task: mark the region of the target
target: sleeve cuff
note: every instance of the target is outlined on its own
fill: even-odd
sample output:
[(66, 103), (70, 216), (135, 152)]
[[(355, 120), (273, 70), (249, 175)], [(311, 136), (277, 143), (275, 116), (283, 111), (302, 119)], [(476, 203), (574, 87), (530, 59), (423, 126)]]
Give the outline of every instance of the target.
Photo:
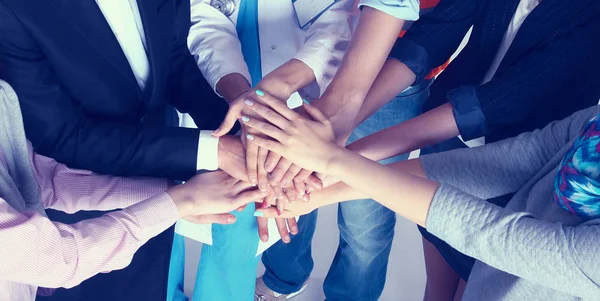
[(398, 38), (391, 50), (389, 57), (396, 59), (405, 64), (416, 76), (415, 81), (413, 85), (419, 84), (428, 74), (431, 70), (429, 54), (427, 52), (424, 48), (409, 38)]
[(197, 159), (197, 171), (206, 170), (213, 171), (218, 169), (218, 148), (219, 138), (213, 136), (211, 131), (200, 131)]
[(327, 48), (315, 46), (309, 47), (305, 44), (295, 56), (294, 58), (306, 64), (312, 71), (315, 76), (316, 81), (319, 87), (320, 97), (328, 85), (331, 81), (336, 70), (336, 66), (330, 66), (329, 61), (328, 61), (331, 57), (330, 50), (324, 48)]
[(180, 218), (178, 209), (171, 197), (165, 191), (163, 193), (139, 203), (124, 209), (122, 213), (130, 214), (136, 217), (141, 230), (142, 237), (137, 237), (142, 243), (159, 234), (170, 227)]
[(460, 134), (464, 141), (475, 139), (484, 136), (489, 133), (487, 125), (487, 120), (481, 109), (476, 91), (476, 87), (472, 85), (466, 85), (453, 90), (452, 90), (447, 93), (447, 97), (453, 108), (453, 112)]
[(359, 9), (362, 9), (363, 6), (367, 6), (383, 12), (396, 18), (408, 21), (414, 21), (418, 20), (419, 16), (420, 8), (420, 2), (416, 0), (390, 1), (376, 0), (361, 0), (358, 5)]
[(213, 90), (219, 97), (223, 98), (223, 96), (219, 93), (217, 89), (217, 85), (222, 78), (230, 74), (237, 73), (242, 75), (246, 80), (250, 87), (252, 82), (251, 77), (247, 69), (247, 68), (241, 71), (237, 70), (239, 71), (224, 72), (220, 73), (216, 78), (215, 76), (216, 79), (212, 85)]

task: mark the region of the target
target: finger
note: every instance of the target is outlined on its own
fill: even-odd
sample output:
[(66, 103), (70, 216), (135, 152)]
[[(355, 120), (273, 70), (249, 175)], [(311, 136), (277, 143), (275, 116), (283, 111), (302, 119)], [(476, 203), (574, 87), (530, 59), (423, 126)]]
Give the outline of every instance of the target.
[(213, 136), (218, 137), (222, 136), (229, 132), (233, 127), (235, 123), (240, 116), (243, 106), (238, 104), (236, 101), (230, 107), (223, 121), (219, 127), (213, 132)]
[(279, 186), (281, 181), (286, 173), (292, 165), (292, 162), (284, 158), (282, 158), (279, 162), (270, 176), (270, 182), (271, 186)]
[(243, 181), (238, 180), (236, 184), (234, 185), (233, 186), (230, 191), (231, 191), (233, 195), (237, 195), (242, 192), (247, 190), (253, 187), (249, 182)]
[(294, 235), (298, 234), (298, 226), (295, 218), (287, 218), (287, 222), (289, 230), (292, 235)]
[(235, 223), (236, 219), (234, 215), (227, 213), (222, 214), (214, 214), (202, 215), (188, 216), (183, 219), (193, 223), (198, 224), (209, 224), (213, 223), (218, 224), (231, 224)]
[(263, 148), (259, 148), (258, 153), (258, 162), (257, 160), (258, 166), (257, 165), (258, 171), (258, 185), (260, 190), (263, 191), (267, 191), (268, 189), (269, 184), (268, 177), (268, 173), (265, 168), (265, 163), (267, 159), (267, 156), (269, 152), (267, 149)]
[(238, 208), (253, 202), (262, 202), (263, 198), (267, 195), (267, 192), (263, 192), (259, 190), (250, 190), (252, 191), (248, 191), (241, 193), (235, 197), (232, 201), (232, 205), (233, 209)]
[(268, 136), (278, 141), (282, 142), (286, 141), (288, 134), (283, 131), (279, 128), (265, 122), (257, 120), (257, 119), (246, 116), (242, 116), (241, 120), (244, 125)]
[(244, 108), (251, 111), (278, 127), (282, 129), (288, 128), (291, 124), (290, 120), (287, 119), (269, 106), (254, 101), (249, 99), (244, 101)]
[(251, 141), (250, 145), (253, 144), (258, 145), (256, 146), (262, 147), (274, 152), (281, 153), (283, 149), (283, 145), (279, 142), (272, 140), (259, 137), (249, 134), (248, 133), (247, 138), (247, 139)]
[(315, 176), (314, 175), (310, 175), (305, 181), (308, 186), (314, 190), (319, 190), (323, 188), (323, 184), (322, 181)]
[(246, 158), (247, 172), (249, 181), (253, 186), (257, 184), (257, 165), (258, 151), (259, 147), (258, 145), (253, 143), (249, 143), (246, 149)]
[(265, 166), (266, 171), (270, 173), (271, 172), (274, 170), (281, 158), (281, 156), (274, 152), (269, 152)]
[(261, 101), (266, 104), (273, 109), (278, 113), (289, 120), (293, 120), (299, 118), (300, 116), (299, 114), (292, 110), (287, 106), (287, 103), (276, 98), (257, 89), (256, 94)]
[(281, 218), (291, 218), (295, 217), (294, 213), (291, 211), (285, 210), (280, 214), (282, 215), (278, 215), (277, 209), (273, 207), (268, 207), (270, 208), (258, 209), (255, 213), (255, 215), (259, 215), (263, 218), (258, 219), (258, 220), (270, 218), (278, 219)]
[(285, 193), (290, 203), (294, 203), (296, 201), (297, 197), (296, 191), (294, 187), (290, 187), (287, 189), (285, 189)]
[(294, 180), (294, 185), (297, 193), (300, 199), (305, 202), (310, 200), (310, 198), (306, 193), (307, 188), (305, 183), (304, 181)]
[(315, 107), (311, 105), (305, 100), (303, 100), (304, 104), (304, 107), (306, 111), (311, 117), (313, 120), (321, 122), (329, 122), (329, 120), (320, 110)]
[[(259, 236), (262, 242), (267, 242), (269, 238), (268, 223), (268, 219), (266, 218), (257, 218), (257, 222), (258, 226)], [(267, 209), (262, 209), (265, 210)]]
[(290, 186), (288, 185), (293, 184), (292, 182), (302, 169), (298, 166), (294, 164), (292, 164), (288, 170), (287, 170), (282, 179), (280, 183), (280, 186), (285, 187)]
[(289, 243), (290, 241), (290, 237), (286, 222), (286, 219), (282, 218), (276, 218), (275, 221), (282, 240), (285, 243)]
[(247, 205), (245, 205), (236, 209), (237, 212), (242, 212), (246, 209)]

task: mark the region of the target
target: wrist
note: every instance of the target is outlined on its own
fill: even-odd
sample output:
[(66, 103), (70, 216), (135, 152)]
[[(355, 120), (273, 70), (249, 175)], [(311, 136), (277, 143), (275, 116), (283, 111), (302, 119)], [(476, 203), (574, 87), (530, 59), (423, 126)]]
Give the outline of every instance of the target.
[(186, 184), (181, 184), (168, 189), (166, 192), (171, 198), (175, 204), (178, 210), (180, 217), (184, 217), (192, 214), (194, 206), (193, 197), (192, 195), (188, 193), (186, 188), (184, 185)]
[(250, 85), (247, 80), (244, 76), (238, 73), (232, 73), (222, 77), (217, 83), (216, 86), (217, 92), (229, 103), (233, 102), (234, 100), (245, 92), (251, 89)]
[(340, 175), (344, 173), (344, 166), (348, 156), (351, 152), (344, 148), (340, 147), (335, 147), (329, 152), (330, 156), (327, 161), (325, 167), (324, 173), (329, 176), (332, 176), (337, 178), (341, 178)]

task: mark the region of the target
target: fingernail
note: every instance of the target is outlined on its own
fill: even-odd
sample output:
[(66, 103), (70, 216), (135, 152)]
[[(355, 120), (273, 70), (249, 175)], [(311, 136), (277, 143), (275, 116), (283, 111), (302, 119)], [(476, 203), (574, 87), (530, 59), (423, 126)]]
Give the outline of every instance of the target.
[(231, 216), (230, 215), (227, 219), (228, 224), (229, 223), (233, 223), (235, 221), (235, 217)]
[(311, 198), (307, 195), (304, 195), (302, 199), (306, 202), (308, 202), (310, 199)]
[(254, 102), (250, 100), (245, 100), (244, 103), (248, 106), (253, 106), (254, 104)]
[(282, 212), (280, 208), (276, 208), (276, 209), (278, 216), (281, 216), (282, 214)]
[(286, 241), (286, 243), (289, 242), (290, 242), (290, 238), (287, 234), (283, 239), (285, 243)]
[(268, 206), (269, 208), (269, 204), (266, 200), (262, 202), (261, 207), (263, 209), (267, 208)]
[(259, 96), (264, 96), (264, 92), (260, 90), (256, 90), (255, 93)]
[(268, 236), (264, 235), (262, 237), (261, 235), (261, 239), (263, 242), (267, 242), (268, 240)]
[(292, 235), (296, 235), (298, 232), (298, 228), (296, 227), (292, 227), (290, 231), (292, 231)]
[(266, 186), (263, 184), (259, 186), (259, 189), (264, 192), (267, 190)]
[(260, 217), (264, 216), (264, 213), (261, 211), (255, 211), (254, 214), (255, 217)]
[(302, 100), (305, 104), (310, 105), (310, 104), (306, 99), (302, 99)]
[(321, 189), (323, 188), (323, 184), (319, 182), (318, 184), (317, 182), (317, 186), (320, 190)]
[(247, 134), (247, 139), (252, 141), (253, 140), (255, 139), (253, 135), (249, 134)]
[(250, 119), (248, 117), (244, 116), (242, 116), (242, 121), (245, 122), (249, 122)]

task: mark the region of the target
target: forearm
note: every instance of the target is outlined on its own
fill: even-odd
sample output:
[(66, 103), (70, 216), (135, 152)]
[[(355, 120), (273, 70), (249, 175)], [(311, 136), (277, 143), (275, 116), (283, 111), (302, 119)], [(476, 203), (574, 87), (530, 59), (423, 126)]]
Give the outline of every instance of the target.
[(349, 145), (348, 149), (353, 151), (365, 157), (376, 161), (392, 157), (399, 154), (405, 153), (441, 142), (459, 135), (459, 131), (454, 118), (452, 106), (450, 104), (446, 104), (414, 118), (361, 139)]
[(417, 175), (385, 166), (365, 158), (346, 150), (342, 149), (330, 164), (327, 173), (338, 178), (345, 183), (357, 190), (361, 191), (371, 198), (388, 208), (418, 224), (424, 226), (431, 201), (440, 184), (429, 180), (418, 175), (424, 175), (418, 162), (414, 161), (413, 170)]
[[(47, 218), (36, 213), (23, 214), (10, 210), (2, 212), (2, 219), (8, 223), (1, 230), (3, 236), (20, 238), (17, 240), (7, 241), (0, 250), (1, 258), (9, 258), (13, 260), (4, 260), (0, 265), (0, 277), (16, 282), (53, 288), (62, 287), (73, 287), (96, 274), (121, 269), (127, 266), (140, 246), (175, 223), (179, 216), (177, 207), (168, 194), (162, 194), (123, 210), (110, 213), (100, 217), (69, 225), (52, 222)], [(0, 207), (7, 208), (6, 203), (0, 199)]]
[(278, 98), (287, 100), (290, 96), (290, 95), (311, 83), (315, 80), (315, 75), (312, 69), (302, 61), (295, 59), (291, 59), (265, 76), (258, 85), (258, 87), (264, 90), (268, 93)]
[(245, 92), (251, 89), (250, 85), (244, 76), (238, 73), (232, 73), (222, 77), (216, 84), (216, 89), (219, 94), (229, 103), (233, 102), (236, 98)]
[(394, 59), (388, 59), (382, 68), (379, 74), (370, 89), (360, 109), (354, 125), (356, 127), (399, 94), (415, 82), (415, 75), (406, 65), (399, 61)]
[(340, 124), (347, 124), (349, 120), (355, 120), (366, 95), (384, 63), (405, 21), (369, 7), (364, 7), (357, 27), (347, 51), (335, 76), (325, 92), (322, 98), (314, 102), (315, 106), (323, 111), (332, 121), (336, 130), (336, 134), (350, 130), (346, 128), (340, 129)]

